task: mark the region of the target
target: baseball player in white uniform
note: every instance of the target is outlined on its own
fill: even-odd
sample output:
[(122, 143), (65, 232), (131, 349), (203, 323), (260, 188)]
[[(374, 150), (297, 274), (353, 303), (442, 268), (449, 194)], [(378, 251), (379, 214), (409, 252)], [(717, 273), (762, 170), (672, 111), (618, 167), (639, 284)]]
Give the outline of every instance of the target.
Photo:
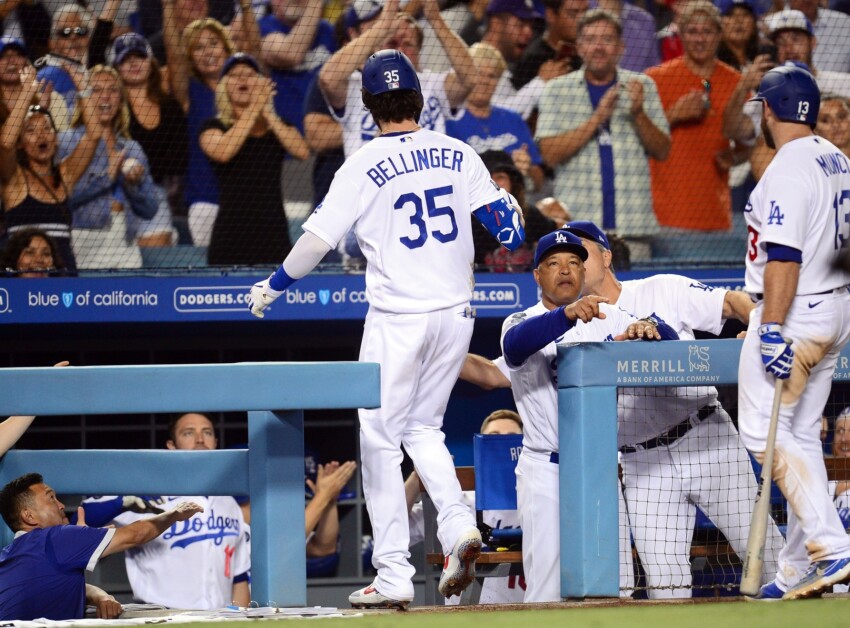
[[(148, 543), (125, 551), (125, 561), (128, 577), (135, 600), (181, 609), (204, 610), (219, 609), (231, 604), (247, 607), (250, 603), (250, 530), (235, 499), (229, 496), (165, 496), (139, 504), (148, 506), (146, 513), (121, 510), (121, 498), (105, 496), (88, 498), (82, 501), (88, 525), (113, 524), (119, 528), (153, 516), (152, 501), (164, 511), (183, 501), (192, 501), (203, 507), (203, 511), (187, 520), (173, 524), (170, 529)], [(198, 450), (211, 450), (217, 447), (213, 424), (203, 414), (189, 413), (178, 418), (170, 428), (169, 449)], [(104, 521), (103, 514), (117, 503), (117, 510)]]
[[(618, 397), (618, 443), (625, 495), (636, 548), (646, 575), (650, 599), (690, 597), (692, 580), (690, 555), (697, 505), (723, 533), (739, 556), (744, 557), (757, 487), (751, 463), (730, 418), (720, 405), (714, 386), (693, 387), (621, 388)], [(585, 293), (599, 295), (636, 316), (658, 316), (676, 331), (680, 339), (694, 340), (694, 329), (719, 334), (727, 317), (747, 322), (754, 303), (742, 292), (715, 289), (680, 275), (657, 275), (644, 279), (619, 282), (614, 272), (609, 242), (603, 231), (592, 222), (576, 221), (565, 224), (566, 230), (581, 238), (587, 250)], [(776, 524), (769, 522), (764, 561), (765, 580), (771, 580), (776, 572), (777, 556), (784, 542)], [(702, 358), (697, 354), (691, 357), (698, 365)]]
[[(244, 521), (241, 509), (232, 496), (166, 496), (157, 500), (164, 510), (169, 510), (181, 502), (189, 500), (203, 507), (205, 511), (185, 521), (173, 524), (170, 529), (149, 543), (125, 551), (125, 563), (134, 598), (139, 601), (178, 609), (207, 610), (219, 609), (232, 604), (247, 607), (250, 603), (249, 583), (250, 565), (250, 531)], [(156, 515), (125, 511), (109, 522), (119, 528)], [(102, 501), (111, 501), (113, 497), (97, 497), (84, 500), (83, 507), (95, 505)]]
[[(360, 34), (328, 61), (320, 73), (319, 84), (333, 114), (342, 125), (344, 153), (347, 159), (362, 146), (380, 134), (380, 130), (361, 100), (362, 62), (377, 49), (392, 48), (402, 51), (418, 67), (423, 35), (421, 29), (411, 17), (399, 12), (399, 0), (389, 0), (376, 19), (361, 30)], [(461, 106), (475, 82), (476, 71), (466, 45), (442, 19), (437, 0), (426, 0), (423, 4), (425, 16), (434, 29), (453, 71), (436, 73), (427, 70), (418, 73), (424, 104), (418, 123), (422, 128), (445, 133), (446, 118), (451, 115), (451, 110)]]
[(833, 144), (813, 134), (821, 96), (813, 75), (798, 66), (782, 66), (765, 73), (755, 99), (763, 105), (762, 128), (768, 146), (779, 150), (750, 197), (745, 211), (748, 233), (745, 288), (758, 303), (750, 318), (739, 366), (739, 427), (743, 444), (759, 459), (764, 457), (775, 378), (785, 379), (775, 444), (773, 476), (789, 504), (787, 544), (780, 554), (776, 580), (763, 586), (759, 595), (763, 599), (795, 599), (815, 596), (850, 578), (850, 542), (829, 494), (820, 438), (821, 415), (828, 397), (838, 355), (850, 337), (850, 272), (836, 268), (835, 261), (850, 239), (850, 162)]
[(359, 359), (381, 364), (381, 408), (360, 411), (360, 435), (364, 494), (375, 537), (373, 563), (379, 572), (373, 584), (353, 593), (349, 599), (355, 607), (404, 607), (412, 600), (414, 568), (408, 562), (409, 529), (401, 467), (403, 443), (438, 510), (438, 537), (447, 555), (439, 589), (447, 597), (461, 593), (474, 577), (474, 562), (481, 550), (481, 537), (470, 514), (461, 502), (461, 492), (441, 428), (448, 397), (463, 363), (473, 329), (474, 313), (470, 307), (473, 253), (471, 214), (475, 215), (502, 244), (513, 251), (524, 239), (521, 212), (514, 199), (493, 183), (479, 157), (467, 145), (417, 125), (423, 101), (415, 68), (402, 52), (385, 49), (371, 56), (363, 69), (363, 100), (381, 129), (381, 134), (349, 158), (336, 174), (327, 196), (303, 226), (305, 232), (275, 274), (251, 288), (248, 305), (257, 317), (291, 284), (314, 268), (352, 227), (367, 260), (366, 293), (370, 305)]
[(583, 289), (587, 251), (578, 237), (564, 230), (559, 230), (540, 238), (535, 252), (534, 275), (541, 291), (541, 301), (530, 308), (507, 318), (502, 329), (502, 351), (510, 371), (510, 380), (514, 399), (520, 414), (525, 418), (523, 446), (516, 469), (518, 506), (523, 537), (523, 567), (527, 585), (524, 602), (546, 602), (560, 600), (559, 472), (558, 407), (555, 381), (557, 345), (581, 342), (645, 338), (649, 339), (676, 338), (675, 333), (667, 324), (637, 319), (620, 308), (609, 305), (604, 297), (592, 296), (579, 297)]

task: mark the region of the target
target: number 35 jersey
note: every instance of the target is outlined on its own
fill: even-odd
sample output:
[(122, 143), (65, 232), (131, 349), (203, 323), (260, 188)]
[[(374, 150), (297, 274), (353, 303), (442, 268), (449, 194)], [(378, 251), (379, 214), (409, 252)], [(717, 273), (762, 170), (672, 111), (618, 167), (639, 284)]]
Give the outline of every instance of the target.
[(846, 285), (850, 279), (850, 274), (833, 266), (841, 249), (850, 246), (850, 160), (833, 144), (821, 137), (810, 136), (794, 140), (782, 146), (775, 156), (751, 195), (745, 209), (748, 234), (745, 287), (748, 293), (764, 293), (764, 269), (768, 259), (767, 244), (783, 245), (801, 251), (802, 263), (797, 291), (798, 295), (815, 294)]
[[(354, 153), (337, 172), (326, 196), (302, 227), (334, 248), (352, 227), (367, 262), (366, 295), (371, 307), (393, 313), (423, 313), (451, 307), (469, 302), (473, 285), (472, 267), (474, 256), (471, 221), (473, 211), (500, 198), (499, 190), (478, 155), (466, 144), (439, 133), (424, 129), (413, 132), (388, 134), (377, 137)], [(494, 238), (493, 247), (499, 246)]]

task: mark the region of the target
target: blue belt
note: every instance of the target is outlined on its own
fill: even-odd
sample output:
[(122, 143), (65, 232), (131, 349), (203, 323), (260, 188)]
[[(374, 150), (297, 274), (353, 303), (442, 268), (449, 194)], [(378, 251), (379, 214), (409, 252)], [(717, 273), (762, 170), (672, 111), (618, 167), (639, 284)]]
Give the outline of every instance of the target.
[(559, 464), (559, 452), (551, 452), (550, 455), (549, 459), (550, 463), (557, 464)]
[[(668, 446), (684, 436), (692, 427), (690, 417), (688, 418), (657, 437), (648, 440), (634, 446), (628, 445), (619, 448), (619, 453), (624, 454), (633, 453), (639, 451), (654, 449), (660, 446)], [(707, 405), (700, 408), (697, 412), (697, 416), (698, 422), (702, 422), (706, 418), (715, 413), (719, 406), (714, 405)]]

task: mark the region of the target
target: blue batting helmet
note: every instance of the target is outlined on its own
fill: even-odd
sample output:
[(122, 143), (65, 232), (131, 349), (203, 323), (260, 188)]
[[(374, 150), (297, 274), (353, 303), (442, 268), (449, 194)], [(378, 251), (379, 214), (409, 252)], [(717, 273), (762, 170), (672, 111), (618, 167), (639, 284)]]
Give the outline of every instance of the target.
[(815, 79), (811, 73), (798, 65), (790, 63), (768, 71), (761, 80), (757, 94), (750, 100), (767, 102), (774, 114), (781, 120), (789, 122), (804, 123), (813, 127), (817, 121), (820, 104), (820, 92)]
[(394, 91), (411, 90), (421, 94), (420, 83), (416, 71), (411, 62), (405, 54), (395, 49), (385, 49), (377, 52), (369, 57), (363, 69), (362, 78), (362, 87), (368, 94), (375, 95)]

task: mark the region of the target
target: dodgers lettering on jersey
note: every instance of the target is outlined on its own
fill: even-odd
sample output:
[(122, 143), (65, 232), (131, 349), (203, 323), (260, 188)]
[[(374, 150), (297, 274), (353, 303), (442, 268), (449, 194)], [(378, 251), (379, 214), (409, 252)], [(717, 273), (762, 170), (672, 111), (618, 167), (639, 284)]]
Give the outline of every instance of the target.
[[(250, 569), (250, 531), (234, 498), (227, 496), (198, 496), (186, 497), (164, 496), (166, 511), (182, 501), (195, 501), (205, 510), (184, 521), (175, 523), (161, 535), (145, 544), (126, 551), (125, 562), (134, 597), (145, 602), (160, 604), (171, 607), (203, 610), (221, 608), (231, 603), (234, 581), (245, 580)], [(123, 512), (113, 522), (120, 527), (151, 516), (147, 514)], [(113, 499), (110, 497), (88, 498), (86, 502)]]
[[(559, 451), (557, 390), (556, 375), (557, 345), (566, 345), (581, 342), (609, 341), (626, 330), (629, 324), (638, 319), (617, 306), (600, 303), (600, 311), (606, 315), (606, 319), (594, 319), (589, 323), (579, 322), (562, 337), (531, 356), (524, 364), (510, 368), (510, 377), (513, 395), (519, 413), (523, 418), (523, 447), (531, 451), (546, 454)], [(509, 317), (503, 323), (501, 339), (502, 345), (507, 331), (528, 318), (549, 312), (541, 301), (532, 307)]]
[[(721, 333), (724, 321), (722, 316), (726, 290), (714, 288), (682, 276), (665, 274), (638, 280), (623, 281), (621, 293), (615, 304), (638, 317), (657, 315), (676, 331), (681, 340), (694, 340), (694, 329), (715, 334)], [(717, 404), (717, 389), (710, 386), (682, 387), (619, 388), (618, 393), (618, 446), (637, 444), (655, 437), (681, 422), (704, 406)], [(677, 371), (690, 368), (688, 363), (681, 364), (673, 363), (664, 367)], [(701, 361), (702, 357), (696, 356), (694, 360)]]
[[(469, 146), (442, 134), (423, 129), (414, 132), (381, 136), (370, 142), (349, 158), (337, 172), (326, 197), (302, 227), (334, 248), (353, 226), (358, 244), (367, 260), (366, 293), (370, 306), (383, 311), (402, 313), (424, 313), (468, 303), (471, 298), (474, 251), (472, 236), (472, 211), (501, 199), (499, 187), (493, 184), (481, 159)], [(402, 157), (408, 169), (421, 164), (423, 168), (415, 174), (403, 172)], [(429, 167), (424, 168), (424, 155)]]
[[(429, 149), (414, 149), (404, 152), (400, 152), (395, 156), (382, 159), (365, 172), (379, 188), (397, 176), (442, 168), (462, 173), (463, 152), (455, 149), (433, 147)], [(408, 142), (408, 138), (401, 138), (401, 142)]]
[(802, 262), (797, 291), (798, 295), (814, 294), (846, 285), (850, 279), (850, 274), (835, 267), (834, 263), (840, 251), (850, 244), (850, 165), (847, 159), (833, 144), (821, 137), (812, 136), (794, 140), (782, 146), (775, 156), (751, 195), (745, 211), (748, 233), (745, 286), (749, 293), (764, 293), (763, 275), (767, 261), (766, 242), (783, 245), (802, 251)]
[[(362, 80), (360, 71), (355, 71), (349, 78), (345, 108), (341, 114), (333, 113), (342, 126), (344, 154), (346, 158), (352, 156), (356, 151), (379, 135), (379, 130), (371, 114), (363, 105), (361, 92)], [(446, 119), (450, 115), (451, 107), (446, 94), (444, 84), (448, 73), (418, 72), (424, 105), (418, 123), (423, 129), (446, 133)]]

